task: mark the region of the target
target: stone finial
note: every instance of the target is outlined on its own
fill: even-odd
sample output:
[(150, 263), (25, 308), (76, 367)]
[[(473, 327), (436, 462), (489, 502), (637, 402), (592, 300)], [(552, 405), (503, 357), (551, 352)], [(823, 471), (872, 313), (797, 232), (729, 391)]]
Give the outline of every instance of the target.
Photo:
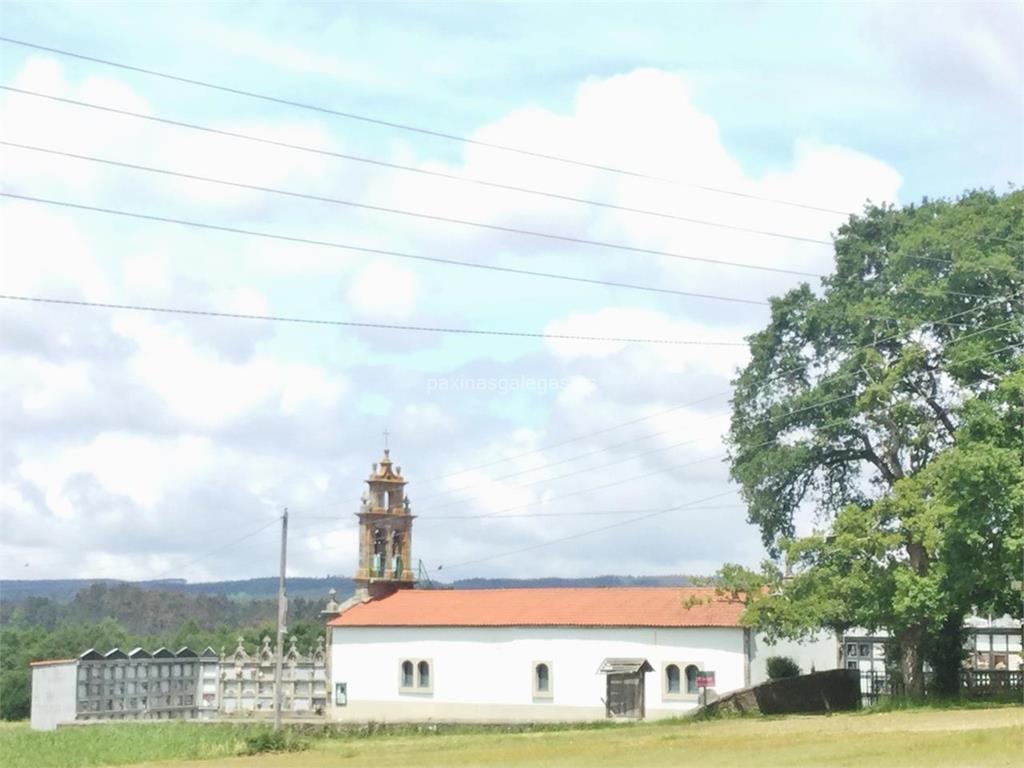
[(328, 594), (328, 600), (321, 614), (337, 614), (342, 606), (337, 599), (337, 589), (331, 588)]

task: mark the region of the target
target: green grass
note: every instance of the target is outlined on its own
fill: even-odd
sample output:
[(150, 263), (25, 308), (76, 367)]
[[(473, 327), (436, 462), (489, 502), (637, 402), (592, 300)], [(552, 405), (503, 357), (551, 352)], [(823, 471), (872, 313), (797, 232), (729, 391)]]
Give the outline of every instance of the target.
[(153, 768), (376, 768), (381, 766), (467, 768), (471, 766), (590, 768), (625, 766), (721, 768), (725, 766), (861, 768), (865, 765), (907, 768), (1017, 766), (1024, 748), (1024, 709), (1019, 707), (926, 709), (881, 713), (766, 718), (752, 717), (625, 724), (609, 724), (498, 730), (474, 726), (380, 726), (331, 731), (320, 726), (298, 729), (312, 744), (308, 751), (238, 757), (257, 725), (131, 724), (71, 728), (49, 733), (32, 733), (24, 726), (0, 728), (0, 764), (5, 768), (45, 768), (137, 764)]
[[(167, 760), (199, 760), (257, 753), (278, 745), (267, 737), (271, 730), (266, 726), (250, 724), (140, 723), (104, 724), (64, 728), (47, 732), (30, 731), (27, 723), (4, 724), (0, 731), (0, 765), (4, 768), (69, 768), (122, 765), (133, 763)], [(292, 739), (279, 745), (284, 749), (302, 748), (307, 745)]]
[(961, 697), (943, 697), (933, 696), (922, 698), (898, 697), (884, 697), (868, 709), (862, 710), (862, 714), (928, 709), (935, 710), (958, 709), (991, 709), (1003, 707), (1021, 706), (1020, 697), (1011, 694), (1002, 698), (994, 699), (968, 699)]

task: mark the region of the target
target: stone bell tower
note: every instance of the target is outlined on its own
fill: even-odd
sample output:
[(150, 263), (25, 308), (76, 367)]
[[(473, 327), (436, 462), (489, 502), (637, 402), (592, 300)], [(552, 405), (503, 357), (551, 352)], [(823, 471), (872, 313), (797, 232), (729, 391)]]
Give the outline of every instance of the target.
[(389, 449), (385, 447), (383, 460), (373, 465), (371, 475), (366, 481), (368, 488), (363, 495), (358, 516), (360, 524), (359, 566), (354, 578), (357, 590), (371, 599), (384, 597), (400, 589), (414, 587), (415, 577), (411, 567), (411, 535), (413, 516), (410, 511), (409, 502), (404, 493), (405, 480), (401, 474), (401, 467), (392, 466)]

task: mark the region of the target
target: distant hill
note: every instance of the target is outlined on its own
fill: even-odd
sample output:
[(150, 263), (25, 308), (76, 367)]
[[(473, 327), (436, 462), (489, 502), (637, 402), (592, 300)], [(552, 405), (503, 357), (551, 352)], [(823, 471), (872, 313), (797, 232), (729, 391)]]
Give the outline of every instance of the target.
[[(78, 592), (97, 584), (108, 585), (129, 585), (140, 588), (188, 594), (219, 595), (238, 600), (263, 599), (277, 596), (278, 577), (259, 577), (250, 579), (214, 582), (200, 582), (192, 583), (179, 579), (169, 579), (154, 581), (128, 581), (108, 579), (14, 580), (0, 580), (0, 602), (19, 602), (31, 597), (47, 598), (62, 603), (70, 603)], [(328, 576), (319, 578), (307, 578), (297, 577), (288, 579), (288, 591), (290, 596), (325, 600), (329, 589), (334, 588), (339, 594), (347, 595), (355, 591), (351, 577)]]
[[(237, 601), (270, 599), (276, 596), (278, 581), (276, 577), (260, 577), (242, 580), (191, 583), (176, 578), (156, 581), (127, 581), (107, 579), (5, 580), (0, 580), (0, 603), (18, 603), (30, 598), (46, 598), (59, 603), (70, 603), (77, 593), (98, 584), (107, 586), (126, 585), (144, 589), (198, 595), (222, 596)], [(684, 575), (642, 576), (601, 575), (592, 577), (574, 578), (553, 577), (524, 579), (496, 578), (478, 578), (462, 579), (447, 583), (435, 580), (435, 586), (464, 589), (566, 587), (629, 586), (686, 586), (693, 583), (693, 577)], [(330, 589), (336, 589), (341, 599), (355, 592), (351, 577), (335, 576), (320, 577), (293, 577), (288, 580), (288, 592), (291, 597), (312, 600), (325, 600)]]

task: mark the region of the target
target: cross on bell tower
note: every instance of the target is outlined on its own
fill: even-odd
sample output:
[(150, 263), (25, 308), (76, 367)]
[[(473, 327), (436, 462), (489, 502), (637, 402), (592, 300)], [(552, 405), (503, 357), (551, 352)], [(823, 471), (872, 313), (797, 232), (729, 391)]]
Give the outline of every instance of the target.
[(399, 589), (412, 587), (415, 583), (415, 576), (411, 568), (411, 530), (414, 517), (411, 513), (408, 499), (403, 492), (406, 482), (401, 473), (401, 467), (393, 465), (387, 443), (389, 432), (384, 430), (385, 444), (383, 460), (372, 465), (371, 475), (366, 481), (368, 488), (362, 498), (358, 516), (360, 524), (360, 540), (359, 565), (354, 579), (358, 590), (363, 591), (370, 598), (384, 597)]

